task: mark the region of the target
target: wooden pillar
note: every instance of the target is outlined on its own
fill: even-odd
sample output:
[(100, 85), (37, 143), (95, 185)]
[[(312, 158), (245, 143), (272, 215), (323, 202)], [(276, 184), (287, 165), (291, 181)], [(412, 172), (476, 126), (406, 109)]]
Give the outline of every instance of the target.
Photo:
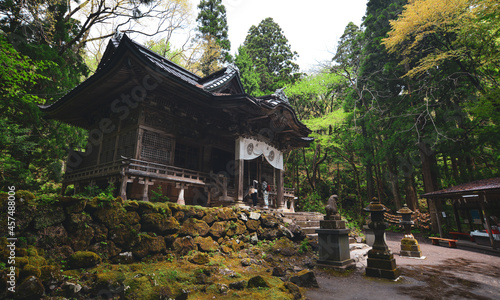
[(284, 204), (284, 170), (279, 170), (278, 168), (278, 175), (276, 179), (277, 183), (277, 195), (276, 200), (278, 209), (281, 210), (285, 209)]
[(495, 243), (492, 232), (491, 224), (489, 218), (489, 217), (486, 213), (485, 207), (484, 203), (486, 202), (486, 196), (484, 193), (482, 196), (482, 199), (479, 199), (480, 207), (481, 207), (482, 213), (486, 222), (490, 242), (493, 249), (496, 249)]
[(462, 229), (460, 221), (459, 214), (457, 206), (457, 202), (452, 199), (453, 204), (453, 208), (455, 221), (457, 225), (458, 232), (462, 232)]
[(236, 201), (235, 206), (240, 207), (244, 205), (243, 201), (244, 193), (244, 160), (240, 159), (236, 159), (235, 164), (235, 180), (237, 192), (237, 197)]
[(153, 182), (147, 178), (143, 178), (145, 179), (141, 182), (141, 181), (138, 182), (143, 184), (143, 195), (142, 200), (145, 201), (149, 201), (148, 191), (149, 187), (149, 185), (153, 185), (155, 183)]
[(130, 182), (130, 181), (127, 175), (123, 175), (121, 181), (120, 189), (119, 193), (120, 197), (124, 200), (127, 200), (127, 197), (126, 190), (128, 182)]

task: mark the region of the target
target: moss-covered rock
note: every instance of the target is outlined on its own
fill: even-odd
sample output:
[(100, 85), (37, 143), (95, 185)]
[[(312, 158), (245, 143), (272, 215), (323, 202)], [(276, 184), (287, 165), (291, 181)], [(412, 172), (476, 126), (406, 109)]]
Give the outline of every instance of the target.
[(38, 267), (40, 267), (47, 264), (46, 260), (43, 256), (35, 255), (33, 256), (29, 256), (28, 258), (29, 264)]
[(121, 220), (121, 223), (127, 224), (131, 224), (131, 225), (139, 223), (141, 219), (138, 213), (134, 211), (127, 211), (124, 216), (123, 220)]
[(181, 255), (185, 255), (189, 253), (190, 251), (197, 250), (198, 247), (196, 243), (195, 245), (194, 239), (190, 236), (187, 236), (183, 237), (179, 237), (174, 240), (173, 244), (173, 248), (175, 252)]
[(94, 242), (98, 242), (105, 241), (108, 239), (108, 233), (109, 231), (107, 227), (103, 224), (97, 224), (93, 223), (95, 224), (91, 224), (91, 226), (94, 230)]
[(146, 201), (137, 201), (137, 202), (139, 206), (139, 214), (141, 215), (155, 212), (155, 206), (152, 202)]
[(208, 263), (209, 263), (210, 259), (207, 253), (204, 253), (198, 252), (192, 256), (189, 260), (192, 263), (200, 265), (204, 265)]
[(179, 235), (188, 235), (193, 237), (200, 236), (206, 236), (210, 229), (210, 228), (207, 223), (201, 220), (198, 220), (194, 218), (188, 218), (182, 225), (179, 231)]
[(104, 205), (98, 206), (95, 211), (92, 215), (95, 221), (106, 225), (110, 229), (116, 227), (116, 225), (121, 223), (125, 221), (126, 210), (119, 204), (115, 202), (108, 202)]
[(38, 231), (38, 234), (36, 239), (36, 243), (37, 247), (45, 248), (49, 248), (55, 245), (64, 245), (68, 243), (68, 235), (66, 229), (61, 225), (54, 226), (48, 227), (42, 230)]
[(23, 281), (16, 288), (16, 292), (14, 295), (14, 299), (40, 299), (43, 295), (45, 293), (45, 289), (42, 283), (38, 278), (34, 276), (30, 276)]
[(149, 213), (143, 215), (141, 219), (142, 230), (144, 231), (157, 233), (158, 234), (169, 234), (176, 233), (180, 229), (180, 225), (176, 218), (159, 213)]
[(88, 199), (83, 198), (63, 197), (62, 196), (58, 202), (65, 206), (64, 209), (67, 214), (78, 213), (79, 213), (83, 212), (86, 206), (87, 200)]
[(41, 205), (36, 207), (36, 213), (33, 222), (35, 230), (38, 230), (52, 226), (60, 223), (64, 221), (66, 217), (64, 210), (61, 206), (55, 205)]
[(259, 275), (249, 278), (247, 287), (250, 288), (268, 288), (269, 286), (269, 285), (263, 277)]
[(94, 229), (91, 227), (87, 227), (80, 229), (80, 230), (77, 234), (73, 234), (69, 235), (69, 243), (72, 248), (76, 251), (79, 251), (87, 249), (89, 247), (94, 236)]
[(86, 268), (90, 268), (95, 266), (100, 263), (102, 261), (100, 256), (94, 252), (90, 251), (77, 251), (69, 257), (68, 264), (69, 268), (73, 269)]
[(176, 211), (173, 215), (175, 219), (179, 222), (181, 222), (185, 219), (185, 215), (183, 211)]
[(185, 206), (186, 210), (185, 209), (185, 214), (187, 218), (193, 218), (202, 219), (205, 215), (205, 211), (201, 207), (195, 206)]
[(113, 228), (109, 230), (108, 236), (109, 240), (113, 241), (116, 245), (124, 250), (129, 250), (139, 242), (138, 234), (140, 233), (141, 225), (139, 224), (132, 225), (124, 224), (120, 223)]
[(289, 239), (288, 238), (282, 237), (272, 245), (272, 251), (276, 254), (281, 254), (285, 256), (291, 256), (296, 255), (298, 254), (296, 245)]
[(39, 278), (45, 286), (49, 286), (51, 285), (56, 286), (63, 281), (63, 278), (62, 273), (59, 267), (52, 265), (45, 265), (40, 268), (41, 274)]
[(302, 298), (302, 293), (301, 295), (300, 289), (297, 285), (291, 282), (285, 282), (283, 286), (283, 288), (291, 294), (293, 298), (293, 300), (298, 300)]
[(34, 276), (38, 278), (41, 276), (41, 272), (39, 267), (28, 264), (21, 269), (20, 274), (20, 280), (22, 280), (25, 278), (32, 276)]
[(225, 236), (230, 224), (228, 222), (224, 221), (219, 221), (221, 222), (214, 222), (210, 229), (209, 233), (215, 238), (225, 237), (223, 236)]
[(194, 241), (198, 246), (200, 251), (208, 252), (212, 252), (217, 250), (219, 246), (219, 244), (210, 237), (203, 237), (199, 236), (195, 238), (194, 237)]
[(218, 210), (213, 209), (209, 209), (208, 211), (207, 209), (206, 215), (201, 219), (204, 221), (208, 224), (210, 225), (214, 222), (218, 220), (217, 211)]
[(117, 255), (121, 252), (121, 249), (117, 247), (115, 243), (112, 241), (102, 241), (94, 244), (89, 247), (88, 250), (89, 250), (96, 253), (102, 257), (102, 258), (109, 259)]
[(154, 237), (146, 234), (140, 235), (141, 241), (134, 247), (132, 251), (133, 255), (139, 259), (141, 259), (149, 255), (164, 252), (166, 249), (164, 238), (161, 236)]
[(261, 220), (262, 226), (272, 228), (276, 227), (278, 224), (278, 219), (274, 216), (271, 214), (262, 214), (261, 216)]
[(228, 230), (227, 230), (226, 234), (227, 236), (240, 235), (244, 234), (247, 232), (247, 228), (244, 222), (240, 220), (236, 220), (238, 221), (230, 221)]
[(29, 258), (27, 257), (16, 257), (15, 261), (15, 265), (17, 269), (21, 269), (28, 264), (29, 264)]
[(295, 284), (300, 287), (305, 287), (309, 288), (313, 287), (318, 288), (319, 286), (316, 280), (315, 273), (309, 270), (303, 270), (292, 276), (290, 277), (289, 281)]
[(87, 213), (72, 213), (67, 215), (67, 217), (64, 223), (63, 223), (66, 229), (69, 234), (78, 234), (79, 231), (89, 226), (93, 223), (93, 220), (91, 216)]
[(235, 220), (237, 219), (237, 215), (236, 214), (233, 210), (232, 208), (221, 208), (217, 210), (217, 216), (219, 220), (225, 220), (227, 221), (231, 220)]
[(139, 205), (138, 201), (134, 200), (129, 200), (131, 201), (125, 201), (123, 205), (124, 208), (128, 211), (138, 211), (139, 209)]
[(251, 231), (257, 231), (259, 229), (260, 225), (260, 221), (258, 220), (248, 220), (246, 223), (247, 228)]

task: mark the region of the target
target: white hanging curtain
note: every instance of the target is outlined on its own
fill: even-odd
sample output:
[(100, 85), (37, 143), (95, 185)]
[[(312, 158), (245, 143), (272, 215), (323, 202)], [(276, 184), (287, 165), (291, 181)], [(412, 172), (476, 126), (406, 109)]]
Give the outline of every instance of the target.
[(251, 160), (263, 155), (270, 165), (277, 169), (283, 170), (283, 156), (282, 152), (264, 142), (255, 140), (250, 138), (239, 137), (236, 141), (236, 145), (235, 158), (245, 160)]

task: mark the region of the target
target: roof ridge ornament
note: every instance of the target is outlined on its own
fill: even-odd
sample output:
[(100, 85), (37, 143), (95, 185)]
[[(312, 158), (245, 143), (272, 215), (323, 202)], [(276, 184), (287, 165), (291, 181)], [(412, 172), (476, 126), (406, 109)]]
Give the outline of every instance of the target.
[(280, 89), (278, 89), (271, 95), (277, 97), (279, 101), (280, 101), (289, 105), (290, 105), (289, 99), (288, 98), (284, 92), (284, 90), (288, 87), (284, 87)]
[(225, 72), (223, 73), (228, 74), (229, 74), (233, 72), (239, 73), (237, 74), (240, 75), (240, 72), (238, 67), (233, 63), (229, 63), (226, 68)]

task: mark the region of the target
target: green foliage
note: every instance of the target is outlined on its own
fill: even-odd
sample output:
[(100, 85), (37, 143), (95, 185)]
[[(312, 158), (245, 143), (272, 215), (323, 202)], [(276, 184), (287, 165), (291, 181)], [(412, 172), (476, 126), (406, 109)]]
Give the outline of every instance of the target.
[(259, 74), (260, 80), (260, 89), (263, 94), (271, 94), (283, 87), (296, 81), (300, 76), (299, 71), (299, 67), (294, 61), (298, 55), (296, 52), (292, 52), (288, 41), (279, 25), (271, 18), (267, 18), (260, 22), (258, 26), (252, 26), (249, 30), (243, 45), (246, 49), (247, 53), (255, 67), (255, 71)]
[(260, 90), (260, 78), (258, 73), (247, 51), (246, 47), (240, 46), (234, 60), (235, 65), (239, 68), (240, 72), (240, 77), (241, 81), (246, 93), (253, 96), (259, 96), (263, 94)]
[(161, 184), (160, 186), (159, 184), (157, 191), (151, 190), (152, 196), (150, 197), (150, 201), (153, 202), (167, 202), (169, 201), (169, 197), (163, 195), (162, 188)]
[(301, 210), (306, 211), (315, 212), (326, 213), (324, 201), (323, 201), (321, 196), (316, 192), (315, 191), (313, 192), (303, 199), (301, 199), (300, 204)]

